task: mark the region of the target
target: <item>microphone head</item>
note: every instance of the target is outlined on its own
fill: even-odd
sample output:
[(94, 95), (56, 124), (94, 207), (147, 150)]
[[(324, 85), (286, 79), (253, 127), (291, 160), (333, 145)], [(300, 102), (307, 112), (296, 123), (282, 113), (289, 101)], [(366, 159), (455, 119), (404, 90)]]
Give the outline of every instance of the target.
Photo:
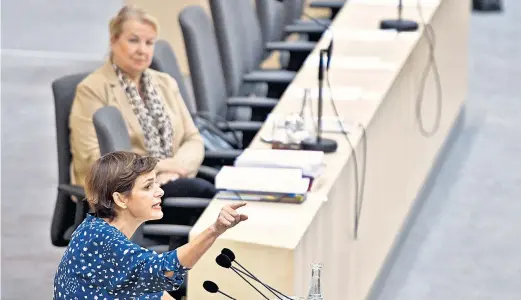
[(204, 281), (203, 286), (206, 291), (210, 293), (217, 293), (219, 289), (217, 285), (217, 284), (212, 281)]
[(327, 56), (326, 70), (329, 70), (330, 66), (331, 58), (332, 58), (333, 46), (333, 40), (331, 40), (331, 41), (328, 48), (327, 47), (327, 52), (328, 58)]
[(219, 254), (216, 258), (216, 261), (218, 265), (224, 268), (230, 268), (232, 264), (231, 260), (227, 256), (223, 254)]
[(225, 255), (226, 256), (233, 262), (235, 259), (235, 255), (233, 251), (227, 248), (223, 248), (221, 252), (221, 254)]

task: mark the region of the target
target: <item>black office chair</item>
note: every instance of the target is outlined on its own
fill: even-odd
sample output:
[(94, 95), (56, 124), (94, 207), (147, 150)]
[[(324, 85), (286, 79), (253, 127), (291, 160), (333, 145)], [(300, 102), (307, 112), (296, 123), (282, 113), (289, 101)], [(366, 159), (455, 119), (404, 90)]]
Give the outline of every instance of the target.
[[(52, 84), (52, 89), (54, 98), (55, 110), (56, 131), (58, 162), (58, 171), (59, 175), (58, 190), (51, 226), (51, 241), (53, 245), (60, 247), (67, 246), (74, 231), (84, 219), (89, 210), (88, 204), (84, 201), (85, 195), (83, 187), (70, 184), (71, 180), (70, 167), (72, 159), (69, 136), (70, 135), (69, 124), (69, 117), (77, 86), (89, 73), (82, 73), (62, 77), (56, 80)], [(205, 166), (201, 166), (197, 176), (213, 183), (217, 170)]]
[[(330, 20), (300, 20), (304, 4), (303, 0), (288, 0), (281, 2), (273, 0), (256, 0), (256, 9), (262, 33), (264, 44), (283, 41), (291, 35), (297, 34), (300, 41), (307, 41), (310, 46), (314, 47), (316, 44), (308, 42), (315, 42), (319, 40), (330, 22)], [(289, 51), (279, 51), (281, 66), (287, 69), (299, 69), (309, 53), (302, 52), (292, 56)]]
[[(331, 19), (325, 18), (312, 18), (304, 12), (304, 0), (289, 0), (285, 2), (285, 29), (286, 34), (299, 34), (300, 38), (303, 39), (315, 42), (319, 41), (327, 27), (332, 23)], [(306, 16), (309, 18), (302, 19), (302, 16)]]
[[(208, 114), (214, 124), (222, 123), (219, 128), (228, 126), (233, 130), (242, 131), (244, 135), (254, 136), (262, 126), (261, 122), (239, 120), (233, 108), (240, 107), (251, 107), (253, 116), (263, 121), (271, 110), (277, 103), (277, 99), (253, 96), (249, 97), (238, 96), (235, 92), (228, 94), (226, 79), (214, 29), (209, 16), (200, 7), (191, 6), (184, 9), (179, 16), (179, 20), (185, 43), (187, 55), (198, 112), (204, 112)], [(247, 141), (243, 144), (247, 147)]]
[[(231, 165), (237, 156), (242, 152), (243, 146), (243, 134), (237, 126), (232, 131), (226, 127), (227, 123), (213, 123), (210, 115), (204, 112), (197, 112), (196, 103), (189, 93), (182, 74), (180, 70), (176, 56), (169, 43), (163, 39), (156, 42), (154, 55), (150, 68), (162, 72), (169, 74), (177, 83), (182, 98), (191, 114), (195, 124), (204, 140), (205, 148), (205, 157), (202, 165), (219, 168), (223, 165)], [(245, 118), (250, 119), (251, 110), (239, 112)], [(221, 124), (221, 128), (217, 127)]]
[(348, 1), (344, 0), (316, 0), (318, 1), (313, 1), (310, 3), (310, 7), (313, 8), (329, 9), (330, 11), (330, 18), (331, 20), (335, 18), (338, 13), (343, 7), (346, 3)]
[[(211, 0), (210, 4), (213, 21), (224, 72), (226, 75), (227, 87), (229, 94), (235, 93), (244, 82), (252, 83), (265, 82), (269, 85), (269, 97), (279, 98), (294, 78), (298, 69), (307, 56), (314, 48), (314, 44), (306, 41), (275, 41), (264, 44), (262, 32), (254, 5), (251, 1), (231, 0)], [(275, 51), (291, 51), (291, 56), (300, 57), (300, 63), (296, 66), (287, 65), (287, 69), (262, 69), (261, 65), (267, 54)]]
[[(71, 185), (70, 167), (72, 158), (69, 140), (69, 116), (72, 104), (76, 91), (76, 87), (89, 73), (82, 73), (66, 76), (55, 80), (52, 84), (52, 89), (54, 97), (56, 129), (57, 148), (58, 160), (58, 174), (59, 176), (57, 197), (51, 225), (51, 241), (53, 245), (61, 247), (67, 246), (73, 232), (76, 228), (83, 220), (88, 211), (88, 206), (86, 202), (81, 200), (85, 198), (83, 187)], [(72, 201), (74, 197), (76, 202)]]
[(172, 48), (166, 40), (158, 39), (155, 44), (154, 54), (150, 68), (155, 70), (169, 74), (177, 83), (182, 98), (190, 113), (192, 114), (197, 112), (197, 107), (193, 97), (189, 94), (188, 89), (184, 81), (184, 78), (180, 70), (177, 58)]

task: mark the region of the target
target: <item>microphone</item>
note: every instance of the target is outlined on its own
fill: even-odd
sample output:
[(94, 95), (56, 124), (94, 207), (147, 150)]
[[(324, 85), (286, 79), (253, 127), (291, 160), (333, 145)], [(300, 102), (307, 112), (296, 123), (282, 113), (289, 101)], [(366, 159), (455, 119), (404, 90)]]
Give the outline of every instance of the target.
[(224, 268), (228, 268), (232, 270), (233, 271), (253, 288), (261, 295), (267, 300), (271, 300), (267, 297), (258, 289), (245, 278), (239, 273), (237, 269), (231, 266), (232, 264), (231, 260), (225, 255), (221, 253), (216, 257), (216, 261), (218, 265)]
[(212, 281), (205, 281), (203, 284), (204, 289), (208, 292), (211, 293), (219, 293), (225, 296), (230, 299), (235, 300), (237, 300), (236, 299), (219, 290), (218, 285)]
[(319, 151), (326, 153), (331, 153), (337, 151), (337, 142), (331, 139), (322, 138), (322, 121), (323, 99), (323, 82), (324, 78), (323, 57), (327, 50), (321, 50), (319, 57), (318, 84), (319, 84), (318, 91), (318, 113), (317, 117), (318, 121), (317, 130), (317, 136), (306, 139), (301, 143), (304, 150)]
[[(221, 254), (227, 257), (228, 259), (220, 257), (218, 262), (216, 258), (218, 264), (222, 267), (227, 268), (232, 268), (250, 278), (254, 280), (262, 285), (278, 298), (282, 300), (279, 296), (280, 295), (290, 300), (293, 299), (272, 287), (264, 283), (249, 271), (237, 261), (235, 259), (235, 255), (232, 250), (226, 248), (222, 248)], [(233, 261), (234, 262), (241, 267), (244, 271), (237, 268), (231, 266)]]
[(398, 19), (392, 20), (382, 20), (380, 23), (380, 29), (393, 29), (399, 31), (397, 32), (408, 31), (416, 31), (418, 28), (418, 23), (414, 21), (402, 19), (402, 15), (403, 5), (402, 0), (399, 0), (398, 7)]
[[(319, 53), (319, 59), (318, 82), (319, 86), (318, 91), (318, 97), (317, 136), (309, 138), (301, 142), (303, 150), (320, 151), (327, 153), (331, 153), (336, 151), (338, 146), (335, 140), (322, 138), (322, 121), (323, 99), (322, 95), (323, 89), (324, 70), (323, 65), (323, 56), (327, 54), (326, 70), (329, 71), (332, 56), (333, 46), (333, 35), (331, 32), (331, 38), (329, 46), (325, 50), (321, 49)], [(317, 19), (303, 12), (304, 15), (312, 20), (327, 31), (328, 30), (332, 32), (330, 26), (321, 22)], [(283, 2), (285, 0), (276, 0), (279, 2)]]
[[(234, 262), (235, 260), (235, 255), (233, 251), (227, 248), (223, 248), (221, 251), (221, 255), (222, 254), (226, 256), (230, 259), (230, 261)], [(236, 263), (240, 265), (237, 261)]]

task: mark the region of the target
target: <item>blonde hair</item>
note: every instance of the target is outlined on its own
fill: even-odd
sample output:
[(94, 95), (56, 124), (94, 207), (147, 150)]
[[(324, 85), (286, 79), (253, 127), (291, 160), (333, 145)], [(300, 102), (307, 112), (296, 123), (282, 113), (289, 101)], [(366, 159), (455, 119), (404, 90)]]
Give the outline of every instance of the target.
[(157, 20), (143, 9), (138, 7), (127, 5), (122, 8), (115, 17), (112, 18), (109, 24), (109, 28), (110, 36), (111, 40), (119, 38), (123, 30), (123, 26), (127, 21), (132, 20), (136, 20), (151, 25), (158, 34), (159, 32), (159, 26)]

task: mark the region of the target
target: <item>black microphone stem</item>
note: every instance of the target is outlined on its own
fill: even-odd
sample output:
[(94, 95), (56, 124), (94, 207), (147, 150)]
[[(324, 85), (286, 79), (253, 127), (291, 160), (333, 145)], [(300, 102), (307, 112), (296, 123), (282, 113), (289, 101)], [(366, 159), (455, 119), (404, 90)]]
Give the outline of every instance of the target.
[(318, 82), (318, 112), (317, 119), (318, 117), (317, 132), (317, 143), (320, 143), (321, 139), (322, 131), (322, 122), (321, 122), (323, 111), (322, 112), (323, 106), (323, 82), (324, 76), (323, 59), (325, 51), (326, 50), (320, 50), (319, 61)]
[[(318, 25), (322, 27), (326, 31), (331, 31), (331, 29), (330, 25), (323, 23), (319, 20), (303, 11), (302, 14), (307, 17)], [(327, 49), (328, 60), (327, 63), (326, 68), (328, 71), (330, 67), (330, 63), (333, 49), (333, 37), (331, 33), (331, 40), (329, 45)], [(276, 0), (279, 2), (285, 2), (282, 0)], [(400, 3), (401, 5), (401, 0)]]
[(262, 285), (277, 297), (277, 298), (283, 300), (278, 295), (282, 296), (287, 299), (292, 300), (292, 299), (274, 288), (262, 282), (256, 277), (247, 270), (243, 268), (246, 272), (234, 267), (230, 267), (235, 270), (254, 280)]
[(256, 280), (256, 277), (244, 267), (238, 262), (236, 260), (232, 261), (242, 268), (245, 272), (249, 274), (249, 276), (255, 278)]
[(225, 293), (219, 290), (217, 292), (229, 298), (229, 299), (238, 300)]
[(245, 278), (238, 272), (234, 269), (236, 268), (231, 268), (233, 271), (245, 281), (253, 288), (259, 293), (267, 300), (271, 300), (267, 297), (259, 290)]
[(398, 19), (400, 23), (402, 19), (402, 15), (403, 5), (402, 0), (399, 0), (398, 9)]
[[(333, 48), (333, 37), (332, 32), (331, 33), (331, 40), (329, 45), (327, 48), (327, 56), (328, 58), (326, 66), (326, 70), (329, 70), (330, 66), (331, 59)], [(331, 29), (330, 26), (321, 22), (317, 19), (303, 12), (303, 16), (304, 15), (309, 18), (317, 24), (325, 29), (325, 31), (331, 31)]]

